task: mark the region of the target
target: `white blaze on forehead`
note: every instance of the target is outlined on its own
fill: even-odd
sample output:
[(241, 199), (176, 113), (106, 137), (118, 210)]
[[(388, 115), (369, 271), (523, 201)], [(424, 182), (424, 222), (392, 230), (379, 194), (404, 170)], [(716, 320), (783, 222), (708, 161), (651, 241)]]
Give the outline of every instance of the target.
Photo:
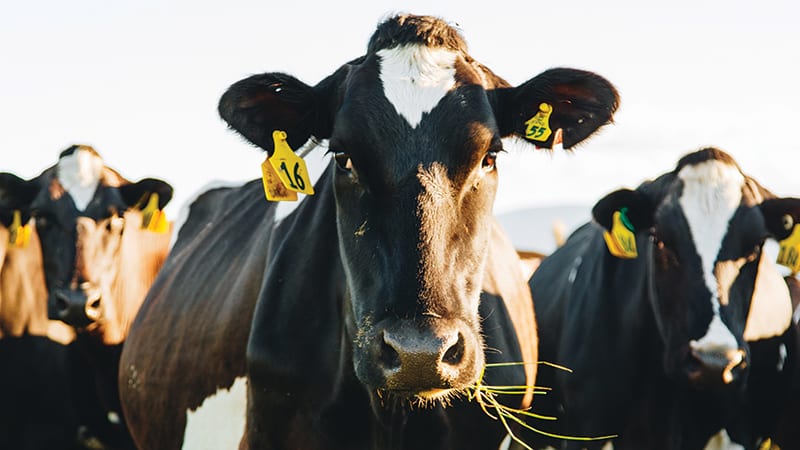
[(715, 348), (737, 348), (736, 339), (722, 322), (719, 316), (719, 287), (714, 270), (717, 257), (728, 228), (730, 220), (742, 201), (742, 189), (745, 179), (737, 167), (717, 160), (710, 160), (698, 164), (686, 166), (679, 171), (678, 176), (683, 182), (683, 191), (679, 201), (689, 226), (694, 245), (701, 260), (703, 278), (711, 294), (711, 303), (714, 315), (707, 333), (701, 340), (692, 342), (694, 349)]
[(66, 192), (70, 194), (77, 209), (83, 211), (87, 206), (93, 197), (99, 183), (104, 164), (102, 159), (97, 154), (85, 149), (78, 148), (72, 154), (61, 157), (58, 162), (57, 169), (57, 176), (60, 183)]
[(392, 103), (398, 113), (405, 118), (412, 127), (416, 127), (420, 122), (423, 114), (431, 111), (455, 84), (455, 61), (458, 53), (442, 48), (433, 48), (416, 44), (384, 49), (377, 52), (381, 59), (380, 77), (386, 98)]
[(729, 436), (726, 429), (722, 429), (709, 440), (703, 450), (744, 450), (744, 447), (732, 441)]

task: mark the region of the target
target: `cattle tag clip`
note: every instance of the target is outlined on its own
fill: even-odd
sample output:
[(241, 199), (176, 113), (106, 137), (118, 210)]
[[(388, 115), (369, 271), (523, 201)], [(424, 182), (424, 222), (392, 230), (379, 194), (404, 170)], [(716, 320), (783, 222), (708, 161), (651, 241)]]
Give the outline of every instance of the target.
[(539, 111), (531, 118), (524, 123), (527, 125), (525, 136), (528, 139), (543, 142), (547, 140), (551, 134), (551, 130), (549, 126), (549, 119), (554, 107), (547, 103), (541, 103), (539, 106)]
[(784, 239), (779, 242), (780, 248), (776, 262), (781, 265), (788, 267), (792, 272), (793, 274), (800, 272), (800, 224), (796, 224), (790, 236)]
[(603, 236), (610, 253), (614, 256), (625, 259), (635, 259), (638, 255), (633, 227), (626, 215), (627, 208), (623, 208), (613, 213), (613, 221), (611, 230), (604, 232)]
[(294, 153), (286, 140), (287, 136), (285, 131), (273, 130), (274, 153), (262, 164), (262, 179), (268, 200), (275, 201), (287, 200), (292, 201), (297, 199), (296, 191), (309, 195), (315, 194), (309, 177), (305, 161)]
[(157, 233), (167, 233), (168, 229), (168, 224), (165, 212), (158, 208), (159, 198), (158, 193), (152, 193), (146, 206), (142, 210), (142, 224), (141, 228)]
[(9, 243), (17, 247), (26, 247), (29, 241), (31, 232), (30, 224), (21, 225), (21, 212), (18, 210), (14, 210), (12, 222), (9, 230), (10, 234), (9, 239)]

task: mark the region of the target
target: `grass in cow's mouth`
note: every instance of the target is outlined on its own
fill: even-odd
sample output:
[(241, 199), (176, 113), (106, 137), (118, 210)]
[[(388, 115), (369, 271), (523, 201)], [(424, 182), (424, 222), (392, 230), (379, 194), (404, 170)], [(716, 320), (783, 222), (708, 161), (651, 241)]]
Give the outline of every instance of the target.
[[(487, 368), (529, 364), (522, 362), (513, 362), (509, 363), (491, 363), (485, 365), (475, 386), (469, 389), (468, 399), (476, 401), (488, 417), (501, 422), (512, 440), (528, 450), (534, 450), (511, 431), (510, 422), (514, 422), (527, 429), (542, 435), (558, 439), (587, 441), (613, 439), (616, 435), (592, 437), (567, 436), (550, 433), (532, 426), (522, 418), (527, 417), (549, 421), (556, 421), (556, 417), (537, 414), (528, 410), (510, 407), (500, 403), (497, 397), (499, 394), (510, 395), (523, 395), (532, 389), (534, 394), (545, 394), (550, 388), (524, 385), (518, 386), (496, 386), (483, 384), (484, 375)], [(568, 368), (551, 363), (542, 361), (535, 363), (546, 365), (561, 370), (572, 372)], [(493, 409), (494, 414), (489, 411)]]

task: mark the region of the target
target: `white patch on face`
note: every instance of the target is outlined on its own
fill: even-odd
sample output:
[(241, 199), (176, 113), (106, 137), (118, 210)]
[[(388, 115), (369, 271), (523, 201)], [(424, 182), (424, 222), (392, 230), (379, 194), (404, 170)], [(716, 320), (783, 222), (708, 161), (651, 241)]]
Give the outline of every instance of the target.
[(736, 443), (732, 442), (726, 430), (722, 429), (709, 440), (703, 450), (745, 450), (743, 446)]
[(603, 446), (601, 450), (614, 450), (614, 448), (613, 443), (609, 441)]
[(99, 183), (104, 164), (102, 158), (87, 150), (78, 149), (70, 155), (65, 156), (59, 159), (57, 166), (57, 177), (66, 192), (70, 194), (77, 209), (83, 211), (86, 207), (93, 197)]
[(429, 113), (453, 87), (455, 83), (455, 61), (458, 53), (442, 48), (432, 48), (422, 45), (406, 45), (378, 51), (381, 61), (380, 76), (386, 98), (392, 103), (398, 113), (405, 118), (412, 127), (418, 126), (424, 113)]
[(742, 196), (742, 187), (746, 179), (736, 167), (719, 161), (713, 160), (684, 167), (677, 176), (683, 181), (683, 191), (679, 201), (690, 228), (692, 239), (701, 261), (704, 280), (711, 294), (711, 303), (714, 316), (704, 337), (692, 343), (694, 349), (705, 349), (712, 345), (716, 349), (737, 348), (736, 340), (729, 330), (719, 318), (720, 300), (719, 286), (714, 271), (716, 260), (724, 238), (728, 229), (729, 222), (741, 202)]
[(238, 377), (229, 390), (220, 389), (213, 395), (205, 399), (201, 405), (194, 411), (187, 411), (187, 419), (182, 450), (221, 449), (237, 449), (245, 431), (247, 398), (247, 382), (245, 377)]

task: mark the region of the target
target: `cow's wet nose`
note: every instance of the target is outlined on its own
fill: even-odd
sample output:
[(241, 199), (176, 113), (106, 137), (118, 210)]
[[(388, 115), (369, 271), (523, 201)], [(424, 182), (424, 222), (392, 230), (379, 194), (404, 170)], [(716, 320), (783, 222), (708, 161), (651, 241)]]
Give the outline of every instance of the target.
[(740, 377), (742, 370), (746, 366), (745, 353), (743, 349), (732, 349), (701, 350), (695, 349), (691, 351), (690, 360), (689, 380), (694, 384), (700, 386), (712, 386), (727, 385), (732, 383)]
[(65, 290), (59, 290), (54, 294), (57, 317), (67, 324), (78, 328), (87, 326), (100, 318), (102, 302), (99, 295), (87, 296), (83, 291)]
[(464, 376), (464, 371), (471, 369), (467, 356), (470, 352), (475, 352), (475, 347), (464, 334), (456, 328), (435, 331), (423, 329), (407, 329), (383, 330), (378, 355), (379, 365), (383, 373), (387, 389), (399, 391), (425, 391), (435, 389), (447, 389), (455, 387)]

